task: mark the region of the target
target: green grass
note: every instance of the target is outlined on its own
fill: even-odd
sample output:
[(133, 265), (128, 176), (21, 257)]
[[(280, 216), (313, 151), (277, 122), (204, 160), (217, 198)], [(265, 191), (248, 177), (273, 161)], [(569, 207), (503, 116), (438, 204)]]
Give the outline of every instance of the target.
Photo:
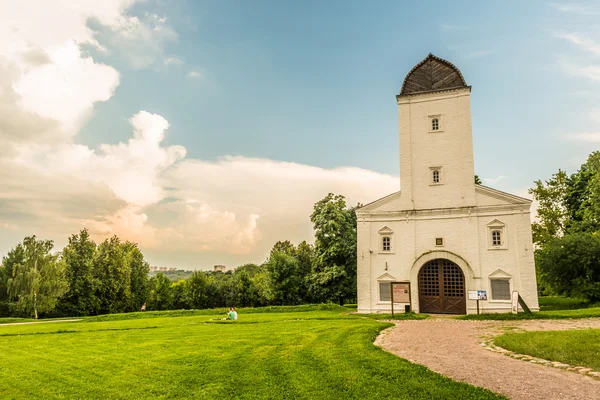
[(539, 319), (571, 319), (594, 318), (600, 317), (600, 307), (593, 307), (584, 309), (566, 310), (542, 311), (529, 314), (522, 313), (516, 314), (507, 313), (485, 314), (471, 314), (458, 317), (458, 319), (469, 320), (516, 320)]
[(575, 298), (556, 296), (545, 296), (539, 298), (540, 311), (545, 311), (562, 310), (573, 309), (588, 308), (594, 305), (585, 300)]
[(21, 322), (25, 322), (36, 321), (33, 319), (21, 318), (17, 318), (8, 317), (4, 318), (0, 318), (0, 324), (11, 323)]
[(553, 361), (558, 361), (577, 366), (585, 366), (600, 371), (600, 329), (587, 329), (585, 330), (553, 331), (541, 332), (507, 333), (496, 338), (495, 343), (499, 346), (521, 354), (525, 354)]
[(89, 318), (81, 322), (4, 326), (0, 327), (0, 397), (23, 399), (103, 398), (108, 399), (174, 398), (221, 399), (386, 399), (495, 399), (504, 398), (486, 390), (454, 381), (381, 350), (372, 344), (379, 331), (391, 325), (360, 315), (348, 314), (348, 309), (317, 305), (314, 309), (298, 308), (284, 312), (264, 312), (239, 310), (239, 321), (218, 321), (225, 314), (206, 314), (202, 311), (187, 312), (138, 313), (133, 317), (123, 315)]

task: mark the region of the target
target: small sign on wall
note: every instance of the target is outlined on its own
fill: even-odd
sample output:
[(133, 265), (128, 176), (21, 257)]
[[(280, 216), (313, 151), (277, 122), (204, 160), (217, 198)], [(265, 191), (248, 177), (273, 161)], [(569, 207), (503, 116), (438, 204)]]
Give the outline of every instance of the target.
[(393, 282), (392, 285), (392, 291), (393, 301), (396, 303), (410, 303), (410, 282)]
[(486, 290), (471, 290), (473, 291), (468, 291), (468, 299), (471, 300), (487, 300), (487, 294)]
[(517, 314), (518, 312), (518, 305), (519, 295), (517, 291), (513, 291), (512, 294), (512, 302), (511, 309), (512, 313)]

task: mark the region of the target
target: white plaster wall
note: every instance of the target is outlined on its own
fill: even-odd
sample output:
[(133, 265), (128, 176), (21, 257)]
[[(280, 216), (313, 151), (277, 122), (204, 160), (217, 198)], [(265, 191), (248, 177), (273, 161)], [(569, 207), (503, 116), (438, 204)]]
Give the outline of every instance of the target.
[[(402, 196), (402, 209), (421, 209), (474, 206), (476, 202), (475, 197), (473, 151), (470, 109), (470, 88), (460, 90), (406, 97), (400, 97), (398, 101), (399, 113), (401, 182)], [(442, 177), (443, 185), (431, 185), (431, 167), (442, 167)], [(430, 132), (430, 115), (441, 115), (441, 132)]]

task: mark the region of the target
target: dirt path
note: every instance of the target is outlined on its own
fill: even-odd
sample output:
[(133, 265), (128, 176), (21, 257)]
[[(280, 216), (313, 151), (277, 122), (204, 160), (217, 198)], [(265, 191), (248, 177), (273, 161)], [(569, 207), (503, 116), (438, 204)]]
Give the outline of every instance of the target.
[(396, 326), (387, 330), (376, 339), (376, 344), (401, 357), (425, 366), (455, 380), (462, 381), (500, 393), (511, 399), (583, 399), (587, 400), (600, 399), (600, 381), (575, 373), (518, 360), (484, 349), (480, 344), (483, 339), (499, 335), (507, 328), (516, 328), (520, 330), (558, 330), (584, 328), (600, 328), (600, 319), (570, 320), (489, 321), (464, 321), (444, 318), (436, 319), (396, 322)]
[(58, 320), (40, 321), (22, 322), (4, 323), (0, 324), (0, 328), (2, 326), (11, 326), (22, 325), (41, 324), (50, 323), (71, 322), (78, 322), (84, 320), (82, 319), (68, 319), (64, 320)]

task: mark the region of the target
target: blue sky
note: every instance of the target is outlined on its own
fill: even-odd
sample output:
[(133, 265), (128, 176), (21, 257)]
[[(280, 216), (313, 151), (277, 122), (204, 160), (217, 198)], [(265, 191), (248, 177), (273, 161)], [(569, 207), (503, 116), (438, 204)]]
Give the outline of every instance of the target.
[[(179, 35), (179, 41), (169, 44), (167, 52), (185, 62), (171, 69), (130, 70), (123, 64), (121, 85), (112, 100), (101, 105), (79, 139), (87, 144), (118, 140), (130, 131), (125, 119), (139, 108), (159, 113), (172, 123), (167, 143), (184, 144), (192, 158), (213, 159), (226, 154), (290, 161), (325, 167), (352, 165), (392, 174), (398, 174), (397, 108), (394, 100), (406, 73), (429, 52), (454, 62), (473, 87), (472, 100), (473, 126), (477, 174), (487, 178), (508, 177), (499, 185), (508, 190), (521, 189), (561, 167), (573, 170), (590, 150), (576, 143), (564, 143), (561, 136), (572, 131), (589, 130), (579, 114), (596, 104), (584, 95), (574, 96), (574, 92), (591, 89), (587, 79), (565, 76), (557, 61), (577, 51), (566, 41), (554, 36), (558, 31), (586, 19), (579, 14), (562, 12), (548, 2), (467, 2), (459, 3), (382, 1), (375, 4), (355, 1), (307, 2), (184, 2), (145, 5), (131, 12), (151, 9), (165, 14)], [(186, 75), (190, 67), (199, 70), (203, 77), (190, 82)], [(376, 137), (381, 146), (364, 151), (368, 138)]]
[[(396, 96), (407, 72), (430, 52), (455, 64), (472, 87), (471, 99), (476, 173), (490, 186), (524, 196), (535, 179), (546, 179), (560, 168), (573, 172), (600, 143), (600, 27), (597, 22), (600, 7), (592, 3), (553, 3), (538, 1), (464, 2), (332, 1), (327, 2), (112, 0), (71, 4), (30, 0), (25, 3), (3, 5), (4, 39), (0, 39), (0, 55), (11, 69), (0, 99), (10, 123), (0, 129), (0, 162), (6, 183), (0, 191), (0, 255), (29, 233), (53, 239), (60, 248), (69, 234), (87, 227), (98, 241), (113, 234), (138, 242), (152, 264), (203, 269), (217, 263), (262, 262), (275, 240), (313, 240), (309, 218), (313, 203), (331, 191), (346, 195), (350, 203), (371, 201), (399, 188), (399, 158)], [(39, 16), (21, 12), (29, 7), (40, 9)], [(39, 181), (36, 189), (22, 184)], [(45, 14), (53, 23), (40, 20)]]

